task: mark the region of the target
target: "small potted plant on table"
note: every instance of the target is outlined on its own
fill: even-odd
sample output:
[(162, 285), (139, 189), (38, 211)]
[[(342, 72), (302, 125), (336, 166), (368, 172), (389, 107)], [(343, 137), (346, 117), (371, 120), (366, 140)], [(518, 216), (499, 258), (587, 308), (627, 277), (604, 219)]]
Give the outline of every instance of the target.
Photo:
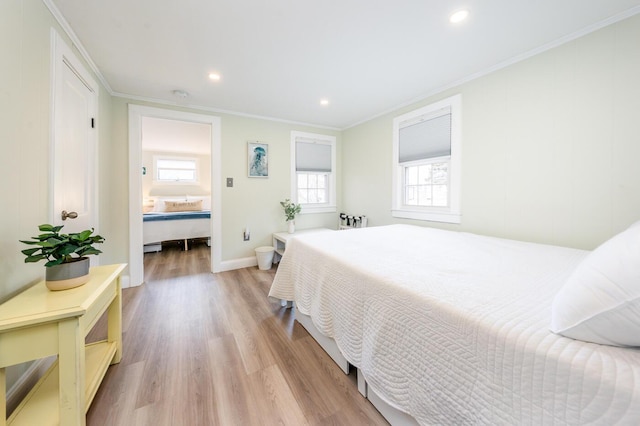
[(51, 290), (63, 290), (77, 287), (86, 283), (89, 279), (89, 260), (88, 255), (96, 255), (102, 253), (92, 245), (104, 242), (104, 238), (99, 235), (92, 235), (95, 229), (81, 231), (77, 233), (61, 234), (60, 231), (64, 226), (55, 226), (48, 224), (38, 226), (42, 233), (36, 237), (31, 237), (31, 240), (19, 240), (24, 244), (38, 246), (22, 250), (22, 253), (26, 256), (25, 263), (30, 263), (45, 260), (46, 274), (46, 285)]
[(281, 206), (283, 207), (288, 225), (288, 232), (292, 234), (295, 232), (295, 217), (301, 210), (302, 206), (299, 204), (292, 203), (290, 199), (286, 199), (280, 202)]

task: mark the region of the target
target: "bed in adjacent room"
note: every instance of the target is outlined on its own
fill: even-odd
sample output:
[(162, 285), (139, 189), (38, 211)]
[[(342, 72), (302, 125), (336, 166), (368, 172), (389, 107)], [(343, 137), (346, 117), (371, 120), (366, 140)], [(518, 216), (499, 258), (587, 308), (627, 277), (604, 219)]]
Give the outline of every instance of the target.
[(207, 243), (210, 244), (211, 230), (210, 220), (211, 214), (210, 197), (196, 197), (189, 196), (180, 198), (175, 197), (154, 199), (150, 211), (145, 212), (143, 216), (143, 242), (145, 252), (161, 250), (161, 243), (165, 241), (172, 241), (177, 240), (184, 241), (185, 249), (188, 249), (188, 241), (194, 239), (207, 239)]
[[(621, 240), (592, 252), (405, 225), (395, 225), (337, 232), (303, 235), (292, 239), (280, 264), (269, 296), (295, 302), (296, 316), (324, 341), (364, 377), (363, 391), (391, 420), (400, 419), (422, 424), (640, 424), (640, 348), (640, 341), (639, 318), (634, 317), (640, 303), (640, 226)], [(610, 291), (602, 281), (602, 270), (610, 267), (616, 271), (607, 280), (616, 282), (617, 290)], [(631, 311), (617, 312), (621, 306), (631, 307)]]

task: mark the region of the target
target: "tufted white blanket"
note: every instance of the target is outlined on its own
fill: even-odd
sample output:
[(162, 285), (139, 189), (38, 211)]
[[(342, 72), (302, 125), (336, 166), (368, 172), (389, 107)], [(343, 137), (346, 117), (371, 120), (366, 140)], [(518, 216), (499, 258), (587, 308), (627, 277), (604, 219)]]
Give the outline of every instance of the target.
[(336, 232), (302, 235), (289, 241), (269, 294), (276, 298), (295, 301), (300, 312), (309, 315), (320, 332), (334, 339), (346, 359), (363, 372), (369, 385), (389, 404), (411, 415), (421, 424), (545, 424), (640, 424), (640, 350), (596, 345), (555, 335), (549, 331), (551, 301), (571, 272), (589, 252), (578, 250), (405, 225), (393, 225)]

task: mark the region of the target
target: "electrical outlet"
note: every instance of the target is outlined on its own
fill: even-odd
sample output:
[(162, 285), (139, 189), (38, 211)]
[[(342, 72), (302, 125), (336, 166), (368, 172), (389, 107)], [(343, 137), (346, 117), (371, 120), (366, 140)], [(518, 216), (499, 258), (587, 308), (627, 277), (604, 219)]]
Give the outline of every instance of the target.
[(227, 179), (226, 177), (226, 186), (229, 187), (233, 187), (233, 179), (232, 177), (228, 177)]
[(243, 237), (244, 241), (249, 241), (250, 239), (250, 232), (248, 228), (246, 228), (243, 234)]

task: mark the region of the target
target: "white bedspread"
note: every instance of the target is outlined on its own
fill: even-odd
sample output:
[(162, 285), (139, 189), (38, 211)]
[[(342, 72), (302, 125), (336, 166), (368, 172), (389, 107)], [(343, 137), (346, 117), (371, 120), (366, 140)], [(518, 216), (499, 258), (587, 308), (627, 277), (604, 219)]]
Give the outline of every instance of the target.
[[(147, 244), (158, 243), (164, 241), (179, 240), (197, 238), (210, 238), (211, 234), (210, 224), (211, 222), (210, 218), (183, 218), (178, 220), (143, 221), (143, 244)], [(168, 213), (162, 212), (156, 214), (166, 215)], [(175, 212), (177, 216), (183, 214), (180, 212)]]
[(269, 295), (277, 298), (295, 301), (300, 312), (309, 315), (320, 332), (334, 339), (344, 356), (364, 373), (368, 383), (390, 404), (413, 416), (422, 424), (640, 424), (640, 350), (605, 346), (577, 341), (548, 332), (553, 297), (574, 268), (588, 252), (584, 251), (404, 225), (393, 225), (303, 236), (289, 240)]

